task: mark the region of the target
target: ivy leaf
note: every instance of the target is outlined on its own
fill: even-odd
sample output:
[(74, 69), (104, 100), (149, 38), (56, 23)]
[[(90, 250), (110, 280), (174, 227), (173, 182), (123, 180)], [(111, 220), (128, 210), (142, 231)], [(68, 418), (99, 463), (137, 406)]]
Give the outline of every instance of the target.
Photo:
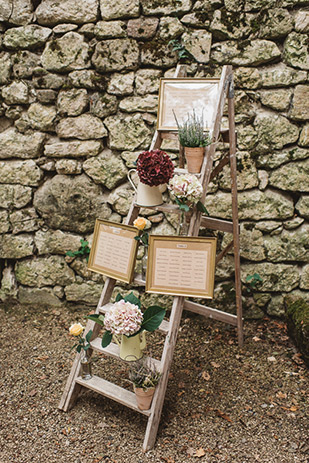
[(93, 332), (92, 330), (89, 330), (85, 337), (86, 341), (89, 343), (92, 336)]
[(109, 331), (105, 331), (104, 336), (103, 334), (101, 344), (104, 349), (106, 347), (111, 343), (112, 339), (112, 333)]
[(132, 292), (125, 296), (124, 298), (125, 302), (129, 302), (136, 305), (140, 308), (141, 308), (141, 302)]
[(196, 205), (198, 211), (199, 211), (207, 215), (208, 217), (209, 215), (209, 213), (206, 208), (204, 204), (200, 201), (198, 201)]
[(150, 332), (155, 331), (160, 325), (165, 315), (166, 311), (165, 309), (159, 306), (152, 306), (148, 308), (147, 308), (143, 315), (143, 322), (141, 326), (141, 330), (143, 329)]
[(122, 296), (119, 292), (116, 297), (115, 301), (118, 302), (124, 298)]
[(76, 255), (77, 254), (72, 251), (67, 251), (65, 255), (69, 256), (70, 257), (75, 257)]
[(94, 314), (92, 315), (88, 315), (86, 318), (95, 322), (102, 326), (104, 326), (104, 316), (99, 314)]

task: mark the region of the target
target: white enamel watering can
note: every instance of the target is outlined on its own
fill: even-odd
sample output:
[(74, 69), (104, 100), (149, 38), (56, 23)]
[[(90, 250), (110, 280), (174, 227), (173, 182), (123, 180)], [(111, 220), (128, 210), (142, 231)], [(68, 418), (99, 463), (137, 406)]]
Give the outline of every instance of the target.
[(136, 172), (136, 169), (130, 169), (128, 173), (128, 179), (133, 188), (136, 193), (136, 204), (146, 207), (149, 206), (156, 206), (162, 204), (163, 202), (160, 186), (149, 186), (139, 181), (137, 188), (135, 185), (131, 177), (131, 173)]

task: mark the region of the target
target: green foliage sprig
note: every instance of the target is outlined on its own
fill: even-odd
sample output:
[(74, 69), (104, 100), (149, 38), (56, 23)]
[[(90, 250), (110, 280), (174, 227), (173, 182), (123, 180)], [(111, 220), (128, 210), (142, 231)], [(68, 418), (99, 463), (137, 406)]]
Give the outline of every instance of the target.
[(70, 257), (74, 257), (82, 256), (80, 257), (86, 256), (86, 261), (88, 262), (90, 251), (89, 242), (86, 240), (81, 239), (80, 241), (81, 245), (79, 249), (76, 251), (67, 251), (65, 255)]
[(176, 39), (173, 39), (168, 42), (169, 47), (170, 46), (172, 46), (172, 51), (176, 51), (178, 55), (178, 58), (181, 59), (192, 58), (192, 56), (180, 41)]

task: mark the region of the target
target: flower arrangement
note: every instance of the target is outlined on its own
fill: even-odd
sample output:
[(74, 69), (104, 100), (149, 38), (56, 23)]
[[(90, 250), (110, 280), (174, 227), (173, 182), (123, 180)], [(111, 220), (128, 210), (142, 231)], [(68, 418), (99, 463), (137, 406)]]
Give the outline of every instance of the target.
[(205, 147), (211, 143), (211, 139), (209, 134), (205, 134), (203, 115), (200, 118), (193, 109), (192, 114), (188, 113), (187, 119), (181, 124), (178, 121), (174, 111), (174, 115), (178, 129), (178, 136), (180, 144), (185, 147), (193, 147), (191, 148), (200, 147)]
[(154, 388), (158, 383), (162, 375), (156, 368), (154, 364), (151, 363), (149, 359), (144, 359), (134, 362), (130, 368), (129, 373), (129, 378), (130, 380), (136, 388), (141, 388), (145, 391), (150, 388)]
[(69, 333), (70, 335), (78, 338), (78, 342), (72, 347), (72, 349), (76, 348), (77, 352), (80, 353), (82, 349), (86, 352), (90, 347), (90, 341), (92, 334), (92, 330), (89, 330), (86, 336), (82, 338), (82, 334), (85, 328), (79, 323), (74, 323), (76, 324), (71, 325), (69, 329)]
[(140, 154), (137, 159), (136, 163), (138, 175), (141, 182), (149, 186), (156, 186), (167, 183), (173, 175), (174, 171), (174, 166), (169, 156), (163, 151), (156, 149), (158, 150), (145, 151)]
[(139, 241), (143, 246), (147, 248), (148, 246), (148, 241), (149, 235), (148, 237), (148, 232), (144, 231), (145, 227), (146, 227), (147, 221), (146, 219), (142, 217), (138, 217), (133, 223), (134, 227), (135, 227), (142, 232), (141, 234), (135, 237), (135, 240)]
[(119, 293), (116, 298), (116, 302), (109, 308), (105, 315), (97, 314), (87, 316), (87, 318), (94, 321), (104, 327), (105, 332), (102, 338), (102, 347), (107, 347), (112, 340), (113, 335), (123, 335), (129, 337), (136, 335), (144, 330), (151, 332), (158, 328), (162, 321), (165, 315), (166, 310), (158, 306), (154, 306), (148, 307), (143, 313), (141, 309), (141, 302), (132, 292), (123, 298)]
[(178, 205), (180, 209), (186, 212), (190, 211), (190, 205), (196, 204), (198, 210), (207, 214), (208, 213), (205, 207), (201, 202), (200, 199), (203, 193), (203, 189), (202, 185), (194, 174), (181, 174), (179, 175), (175, 175), (170, 181), (168, 187), (171, 192), (172, 197)]

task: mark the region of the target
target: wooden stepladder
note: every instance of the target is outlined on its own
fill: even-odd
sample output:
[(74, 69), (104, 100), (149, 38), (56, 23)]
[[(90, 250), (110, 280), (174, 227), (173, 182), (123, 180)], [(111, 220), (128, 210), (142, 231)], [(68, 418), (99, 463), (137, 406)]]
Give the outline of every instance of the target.
[[(82, 388), (87, 388), (143, 414), (148, 418), (143, 447), (144, 452), (151, 449), (155, 442), (166, 391), (168, 379), (183, 309), (187, 310), (233, 325), (237, 327), (239, 346), (243, 346), (243, 327), (241, 293), (239, 242), (239, 233), (237, 199), (236, 168), (236, 136), (235, 132), (233, 75), (231, 66), (224, 66), (220, 79), (215, 111), (215, 116), (210, 130), (216, 142), (222, 134), (224, 141), (229, 141), (229, 153), (224, 156), (215, 167), (214, 158), (216, 146), (215, 142), (206, 148), (206, 152), (200, 175), (200, 179), (203, 185), (203, 194), (202, 201), (204, 201), (207, 193), (209, 183), (229, 162), (231, 175), (232, 221), (223, 220), (204, 216), (196, 210), (189, 214), (190, 222), (188, 236), (198, 236), (200, 226), (215, 230), (231, 233), (233, 238), (226, 248), (219, 253), (216, 258), (216, 264), (233, 248), (234, 252), (236, 300), (237, 315), (230, 314), (187, 300), (182, 295), (174, 298), (169, 321), (163, 321), (158, 329), (166, 335), (160, 362), (155, 360), (157, 368), (161, 371), (162, 376), (156, 389), (150, 410), (142, 411), (138, 409), (133, 393), (95, 375), (90, 380), (84, 380), (79, 376), (80, 366), (80, 354), (76, 356), (59, 405), (60, 409), (67, 411), (73, 406)], [(105, 348), (101, 348), (101, 339), (98, 335), (100, 326), (88, 320), (85, 333), (92, 329), (91, 352), (94, 350), (119, 359), (119, 348), (114, 342)], [(104, 313), (110, 305), (110, 299), (117, 280), (107, 278), (95, 313)], [(155, 132), (150, 149), (159, 149), (164, 139), (177, 139), (177, 132)], [(223, 132), (219, 131), (226, 98), (228, 102), (228, 111), (229, 129)], [(140, 207), (133, 202), (126, 220), (126, 224), (132, 224), (138, 216)], [(155, 210), (171, 213), (179, 213), (178, 206), (168, 204), (154, 207)], [(178, 65), (175, 77), (184, 77), (186, 73), (185, 66)], [(134, 284), (145, 285), (143, 281), (135, 279)], [(182, 154), (180, 152), (180, 167), (183, 167)]]

